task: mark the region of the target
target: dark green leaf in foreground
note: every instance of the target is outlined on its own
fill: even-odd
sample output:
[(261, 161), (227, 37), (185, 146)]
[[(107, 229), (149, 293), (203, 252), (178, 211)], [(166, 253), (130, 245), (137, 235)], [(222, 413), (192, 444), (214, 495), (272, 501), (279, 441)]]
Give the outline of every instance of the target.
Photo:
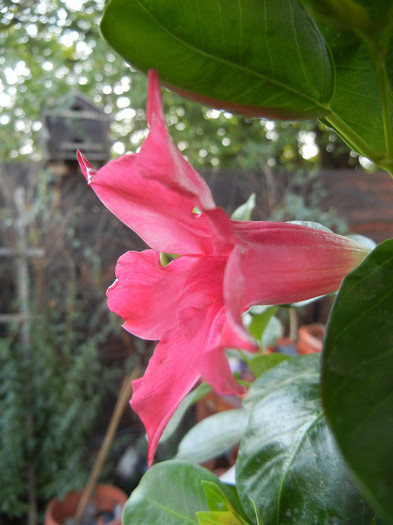
[(371, 503), (388, 519), (393, 523), (393, 239), (379, 245), (357, 269), (346, 277), (335, 302), (327, 332), (323, 362), (322, 387), (323, 402), (326, 414), (342, 453), (355, 474)]
[(334, 440), (326, 424), (319, 400), (319, 356), (312, 355), (288, 360), (270, 370), (255, 381), (245, 402), (246, 408), (252, 410), (247, 428), (240, 447), (237, 463), (237, 487), (240, 499), (250, 518), (256, 515), (250, 497), (254, 501), (265, 525), (290, 525), (321, 524), (369, 525), (373, 514), (363, 502), (336, 448)]
[[(339, 12), (343, 23), (347, 12), (348, 23), (345, 30), (345, 24), (325, 24), (317, 17), (317, 21), (332, 55), (335, 66), (335, 90), (330, 105), (331, 111), (326, 120), (342, 137), (350, 146), (361, 154), (371, 159), (392, 174), (393, 150), (393, 136), (392, 132), (393, 118), (391, 109), (393, 102), (392, 89), (393, 71), (392, 67), (393, 55), (393, 44), (392, 40), (393, 28), (393, 3), (389, 0), (342, 1), (336, 0), (302, 0), (308, 4), (313, 4), (317, 12), (327, 4), (334, 5), (333, 11)], [(348, 30), (351, 26), (354, 30)]]
[[(336, 83), (334, 96), (331, 102), (331, 114), (327, 120), (347, 142), (351, 146), (361, 154), (372, 157), (377, 161), (385, 155), (385, 139), (383, 131), (383, 112), (381, 100), (381, 90), (377, 73), (370, 50), (365, 42), (350, 31), (339, 33), (326, 30), (325, 35), (333, 55), (336, 69)], [(343, 132), (342, 123), (351, 128), (354, 134), (353, 140)], [(393, 104), (393, 96), (389, 93), (390, 104)], [(355, 103), (357, 111), (352, 111)]]
[(206, 481), (217, 484), (222, 493), (233, 507), (238, 507), (238, 502), (232, 489), (219, 482), (218, 478), (207, 470), (199, 466), (181, 461), (174, 460), (157, 464), (147, 471), (137, 488), (133, 492), (125, 507), (123, 515), (123, 525), (173, 525), (198, 524), (197, 512), (210, 510), (208, 506), (202, 482)]
[(333, 91), (334, 75), (329, 52), (322, 36), (312, 18), (298, 0), (251, 0), (240, 2), (236, 0), (200, 0), (196, 2), (157, 0), (111, 0), (102, 19), (101, 28), (106, 39), (130, 64), (143, 71), (153, 68), (157, 70), (164, 83), (198, 100), (220, 108), (247, 114), (291, 119), (298, 118), (313, 118), (325, 115)]

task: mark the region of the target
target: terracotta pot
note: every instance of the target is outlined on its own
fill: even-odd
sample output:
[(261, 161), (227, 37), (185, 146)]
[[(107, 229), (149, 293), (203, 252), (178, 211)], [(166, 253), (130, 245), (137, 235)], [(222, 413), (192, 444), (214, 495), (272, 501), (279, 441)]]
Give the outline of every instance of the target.
[(299, 354), (306, 354), (317, 353), (322, 352), (323, 346), (323, 341), (325, 333), (325, 325), (320, 323), (313, 323), (315, 324), (305, 325), (300, 327), (298, 331), (298, 341), (297, 348)]
[[(44, 525), (62, 525), (64, 520), (75, 515), (82, 492), (68, 493), (63, 500), (55, 499), (51, 500), (46, 509), (45, 516)], [(97, 508), (97, 512), (112, 511), (117, 504), (124, 506), (129, 497), (123, 491), (116, 487), (109, 485), (97, 485), (94, 500)], [(108, 525), (121, 525), (121, 516), (105, 524)]]

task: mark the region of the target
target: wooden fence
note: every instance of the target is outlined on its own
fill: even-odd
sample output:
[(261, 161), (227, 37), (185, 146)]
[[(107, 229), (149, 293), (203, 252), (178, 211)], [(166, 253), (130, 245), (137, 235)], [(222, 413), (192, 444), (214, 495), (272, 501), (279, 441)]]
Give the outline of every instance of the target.
[(341, 170), (339, 171), (324, 171), (321, 175), (322, 183), (326, 189), (327, 198), (325, 204), (326, 208), (333, 207), (340, 216), (347, 218), (351, 232), (368, 236), (378, 243), (389, 238), (393, 238), (393, 180), (387, 173), (383, 172), (368, 173), (351, 170)]

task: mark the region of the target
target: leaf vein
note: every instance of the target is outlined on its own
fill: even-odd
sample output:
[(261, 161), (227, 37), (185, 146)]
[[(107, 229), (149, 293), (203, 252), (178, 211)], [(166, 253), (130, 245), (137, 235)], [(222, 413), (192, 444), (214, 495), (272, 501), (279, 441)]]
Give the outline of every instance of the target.
[(160, 28), (174, 39), (178, 41), (185, 47), (190, 49), (197, 54), (203, 55), (210, 60), (212, 59), (225, 65), (230, 69), (244, 73), (260, 80), (261, 81), (284, 90), (293, 95), (298, 97), (303, 100), (307, 100), (325, 112), (329, 109), (329, 105), (322, 103), (315, 99), (301, 92), (297, 89), (274, 78), (270, 78), (265, 74), (251, 69), (242, 65), (238, 64), (206, 51), (191, 44), (176, 34), (155, 17), (151, 11), (146, 6), (142, 4), (142, 0), (136, 0), (136, 2), (139, 6)]

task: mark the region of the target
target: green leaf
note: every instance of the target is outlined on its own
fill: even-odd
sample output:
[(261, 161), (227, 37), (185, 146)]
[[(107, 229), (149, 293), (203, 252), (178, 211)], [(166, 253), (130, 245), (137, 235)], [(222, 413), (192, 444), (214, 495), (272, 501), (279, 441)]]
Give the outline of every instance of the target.
[(207, 503), (210, 511), (221, 511), (230, 509), (231, 507), (226, 496), (217, 485), (218, 484), (206, 481), (203, 481), (202, 484), (205, 494)]
[(236, 209), (234, 211), (231, 216), (232, 220), (246, 221), (251, 221), (252, 211), (254, 210), (256, 203), (256, 194), (252, 193), (247, 201)]
[(262, 335), (261, 343), (262, 349), (266, 349), (270, 346), (273, 346), (282, 335), (283, 329), (282, 323), (277, 317), (273, 316), (270, 320), (265, 329)]
[(277, 310), (277, 306), (258, 306), (251, 308), (250, 313), (251, 317), (251, 321), (248, 326), (248, 329), (250, 333), (256, 340), (261, 341), (264, 332), (269, 322)]
[(320, 31), (309, 14), (298, 0), (251, 0), (240, 2), (236, 0), (200, 0), (196, 2), (157, 0), (111, 0), (105, 11), (101, 26), (104, 37), (130, 64), (143, 71), (153, 68), (157, 70), (164, 83), (193, 98), (220, 108), (247, 114), (291, 119), (296, 118), (312, 118), (326, 114), (334, 85), (334, 73), (330, 55)]
[(296, 377), (296, 382), (307, 382), (318, 381), (319, 377), (319, 370), (314, 366), (306, 366), (309, 359), (312, 365), (315, 359), (319, 363), (320, 355), (311, 355), (288, 359), (274, 367), (274, 374), (273, 368), (266, 373), (252, 384), (247, 395), (243, 401), (243, 406), (249, 411), (253, 410), (258, 403), (264, 398), (270, 395), (273, 391), (282, 389), (292, 385)]
[(245, 525), (247, 522), (239, 519), (236, 515), (229, 511), (218, 512), (216, 511), (210, 511), (206, 512), (197, 512), (198, 521), (199, 525)]
[(336, 81), (334, 93), (330, 106), (332, 113), (326, 118), (326, 122), (333, 127), (354, 150), (367, 157), (392, 173), (393, 142), (392, 125), (393, 127), (392, 106), (393, 100), (392, 89), (393, 71), (391, 65), (393, 58), (393, 49), (388, 47), (392, 36), (392, 4), (383, 0), (377, 0), (372, 2), (366, 1), (373, 29), (368, 35), (350, 31), (338, 30), (322, 23), (319, 24), (333, 57), (336, 74)]
[(255, 376), (258, 377), (260, 376), (268, 370), (273, 367), (290, 358), (288, 356), (280, 353), (264, 354), (260, 353), (253, 357), (247, 360), (247, 364)]
[[(202, 481), (202, 485), (204, 489), (209, 510), (209, 512), (201, 512), (197, 513), (200, 523), (225, 523), (237, 525), (243, 525), (248, 523), (235, 511), (238, 510), (241, 514), (243, 511), (239, 502), (236, 490), (233, 486), (233, 496), (231, 502), (228, 497), (216, 483), (206, 481)], [(208, 521), (210, 520), (217, 520), (215, 521)]]
[(369, 18), (367, 10), (356, 2), (352, 0), (303, 0), (304, 4), (309, 6), (315, 14), (328, 22), (341, 28), (353, 29), (362, 31), (371, 29), (371, 22)]
[[(326, 37), (333, 55), (336, 68), (336, 84), (334, 96), (331, 102), (332, 115), (327, 118), (327, 123), (333, 127), (354, 150), (367, 157), (372, 157), (377, 160), (383, 157), (385, 152), (385, 141), (383, 131), (382, 106), (380, 88), (378, 77), (369, 48), (360, 38), (350, 32), (327, 32)], [(350, 128), (355, 135), (352, 139), (345, 132), (342, 127), (342, 123)], [(389, 100), (392, 104), (392, 96)], [(355, 105), (357, 111), (353, 111)]]
[(295, 220), (291, 221), (286, 221), (291, 224), (295, 224), (312, 228), (323, 231), (331, 232), (333, 231), (329, 228), (325, 226), (320, 223), (313, 221), (308, 221)]
[(393, 240), (388, 240), (375, 248), (359, 267), (345, 278), (333, 308), (327, 330), (323, 362), (322, 393), (325, 412), (345, 459), (355, 474), (365, 494), (381, 514), (393, 523), (393, 316)]
[(376, 245), (375, 241), (368, 237), (364, 236), (360, 234), (350, 234), (345, 236), (346, 237), (358, 243), (363, 245), (369, 249), (369, 251), (373, 250), (376, 246)]
[(248, 418), (248, 414), (246, 410), (242, 409), (231, 409), (231, 410), (220, 412), (202, 420), (193, 427), (180, 442), (176, 458), (196, 462), (202, 462), (222, 454), (239, 443), (247, 424)]
[(265, 525), (292, 524), (322, 524), (369, 525), (373, 514), (363, 502), (336, 448), (334, 440), (326, 424), (319, 400), (319, 355), (310, 355), (289, 360), (268, 371), (253, 384), (245, 404), (251, 411), (248, 427), (241, 442), (236, 466), (237, 484), (240, 500), (250, 517), (256, 515), (250, 499), (254, 500)]
[(147, 524), (152, 525), (173, 525), (198, 524), (196, 512), (209, 510), (207, 504), (202, 482), (209, 481), (218, 485), (230, 502), (233, 498), (232, 491), (218, 480), (211, 472), (199, 466), (176, 460), (159, 463), (146, 472), (137, 488), (132, 492), (131, 496), (125, 506), (123, 516), (123, 525)]
[(250, 501), (255, 514), (256, 521), (256, 525), (264, 525), (262, 518), (253, 499), (251, 498), (250, 497)]

